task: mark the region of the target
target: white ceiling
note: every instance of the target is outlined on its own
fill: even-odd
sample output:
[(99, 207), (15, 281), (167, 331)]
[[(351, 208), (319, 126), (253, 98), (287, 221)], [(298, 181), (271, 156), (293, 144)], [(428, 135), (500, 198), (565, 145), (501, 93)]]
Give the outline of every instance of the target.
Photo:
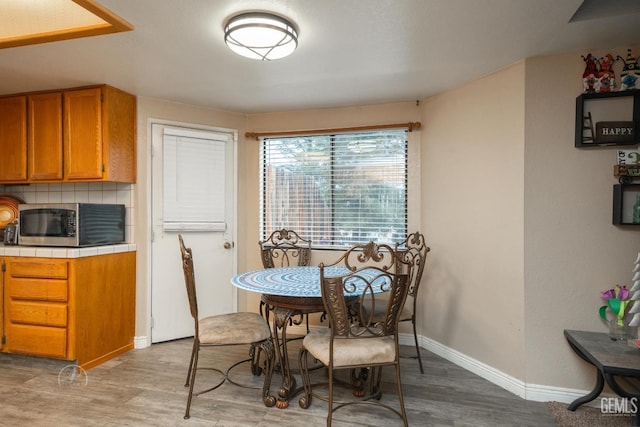
[[(133, 25), (136, 29), (128, 32), (0, 50), (0, 94), (71, 87), (100, 83), (107, 83), (140, 96), (152, 97), (246, 113), (360, 105), (388, 102), (417, 100), (455, 87), (529, 57), (562, 53), (576, 53), (576, 61), (591, 50), (617, 48), (615, 54), (626, 55), (626, 48), (640, 45), (640, 15), (637, 8), (614, 9), (616, 16), (594, 13), (569, 23), (583, 0), (151, 0), (97, 0), (103, 5)], [(290, 57), (272, 62), (261, 62), (240, 57), (230, 51), (223, 42), (223, 25), (226, 19), (240, 11), (268, 10), (287, 17), (299, 27), (299, 47)], [(639, 0), (588, 0), (611, 10), (613, 3), (637, 4)]]

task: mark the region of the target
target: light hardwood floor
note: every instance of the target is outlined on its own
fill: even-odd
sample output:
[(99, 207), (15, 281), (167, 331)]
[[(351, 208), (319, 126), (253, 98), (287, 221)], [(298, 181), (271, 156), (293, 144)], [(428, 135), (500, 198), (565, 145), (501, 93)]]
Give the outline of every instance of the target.
[[(267, 408), (262, 404), (259, 390), (240, 388), (228, 383), (216, 390), (193, 399), (190, 420), (183, 420), (187, 394), (184, 384), (192, 340), (184, 339), (131, 351), (86, 372), (86, 378), (78, 377), (72, 382), (67, 375), (68, 362), (4, 354), (0, 355), (0, 425), (5, 426), (205, 426), (326, 426), (326, 403), (315, 398), (308, 410), (298, 407), (297, 396), (287, 409)], [(410, 426), (556, 426), (545, 403), (526, 401), (425, 350), (423, 354), (424, 375), (420, 374), (417, 361), (408, 357), (401, 361), (405, 404)], [(384, 410), (360, 405), (338, 411), (334, 416), (334, 426), (394, 426), (403, 424), (396, 415)], [(222, 366), (247, 355), (246, 346), (221, 349), (206, 349), (201, 353), (200, 366), (208, 366), (216, 357)], [(247, 363), (233, 370), (233, 379), (259, 386), (263, 377), (252, 378)], [(385, 392), (382, 398), (391, 405), (398, 405), (393, 383), (385, 382)], [(196, 389), (212, 379), (206, 371), (196, 381)], [(273, 393), (277, 393), (280, 377), (274, 373)], [(413, 348), (402, 346), (402, 355), (413, 355)], [(393, 377), (393, 370), (389, 368), (383, 376), (390, 381)], [(344, 396), (349, 396), (350, 391), (345, 389)], [(297, 349), (289, 352), (297, 355)]]

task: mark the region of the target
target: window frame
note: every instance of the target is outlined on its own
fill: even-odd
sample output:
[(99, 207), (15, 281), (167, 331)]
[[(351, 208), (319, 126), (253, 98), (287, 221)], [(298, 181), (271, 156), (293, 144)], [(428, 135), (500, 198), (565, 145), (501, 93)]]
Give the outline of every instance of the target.
[[(269, 165), (268, 145), (270, 141), (278, 141), (295, 138), (305, 139), (318, 138), (329, 138), (331, 147), (329, 148), (331, 185), (329, 186), (332, 200), (336, 198), (335, 179), (337, 162), (335, 160), (336, 152), (335, 145), (346, 140), (344, 136), (350, 137), (354, 135), (374, 133), (381, 137), (386, 133), (392, 136), (402, 132), (404, 145), (403, 162), (404, 175), (403, 182), (404, 197), (403, 204), (403, 216), (401, 220), (402, 228), (391, 239), (378, 239), (378, 242), (392, 244), (403, 241), (409, 233), (409, 222), (410, 200), (409, 193), (412, 189), (410, 173), (410, 146), (409, 129), (387, 129), (383, 130), (340, 132), (334, 132), (327, 134), (311, 134), (289, 135), (281, 137), (259, 137), (259, 181), (260, 186), (259, 203), (259, 233), (261, 241), (265, 239), (275, 230), (281, 227), (268, 228), (268, 197), (266, 196), (268, 189), (267, 169)], [(326, 244), (319, 243), (313, 236), (302, 236), (312, 240), (312, 248), (322, 250), (343, 250), (356, 243), (352, 241), (344, 245), (337, 244), (339, 232), (336, 220), (336, 203), (332, 202), (330, 207), (331, 217), (327, 224), (330, 231), (330, 241)], [(357, 243), (367, 243), (358, 239)], [(284, 228), (296, 228), (285, 226)]]

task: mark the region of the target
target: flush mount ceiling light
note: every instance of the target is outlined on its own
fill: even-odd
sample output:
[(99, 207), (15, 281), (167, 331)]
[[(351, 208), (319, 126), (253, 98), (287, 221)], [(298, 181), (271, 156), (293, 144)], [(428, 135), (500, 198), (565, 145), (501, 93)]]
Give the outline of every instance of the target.
[(241, 14), (230, 18), (225, 27), (225, 43), (237, 54), (253, 59), (266, 61), (278, 59), (288, 56), (296, 49), (298, 34), (293, 24), (284, 18), (269, 13), (254, 12)]

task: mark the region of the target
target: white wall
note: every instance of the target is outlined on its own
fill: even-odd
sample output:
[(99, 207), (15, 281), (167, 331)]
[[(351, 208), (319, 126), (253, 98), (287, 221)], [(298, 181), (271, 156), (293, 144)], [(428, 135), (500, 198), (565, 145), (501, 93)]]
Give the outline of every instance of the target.
[[(633, 263), (640, 249), (640, 228), (612, 226), (612, 186), (618, 182), (613, 175), (613, 166), (616, 162), (616, 147), (579, 149), (574, 146), (575, 99), (582, 91), (581, 77), (584, 66), (579, 53), (559, 56), (535, 58), (526, 61), (525, 154), (524, 172), (525, 184), (525, 293), (526, 381), (530, 383), (591, 390), (595, 379), (593, 369), (576, 356), (563, 338), (563, 329), (573, 329), (606, 332), (607, 327), (598, 316), (598, 308), (605, 303), (600, 297), (600, 292), (617, 284), (631, 284)], [(624, 56), (627, 46), (592, 52), (599, 57), (609, 52)]]
[[(618, 284), (631, 284), (633, 263), (640, 249), (640, 228), (612, 226), (612, 186), (618, 182), (613, 175), (616, 147), (580, 149), (574, 147), (575, 99), (582, 91), (581, 75), (584, 68), (580, 53), (530, 59), (452, 91), (424, 100), (422, 116), (422, 226), (432, 247), (421, 299), (423, 314), (419, 329), (422, 335), (521, 383), (530, 390), (541, 389), (541, 394), (558, 392), (557, 399), (570, 398), (594, 387), (595, 370), (573, 353), (563, 336), (564, 328), (606, 332), (608, 326), (598, 317), (598, 308), (604, 304), (599, 293)], [(597, 56), (626, 53), (626, 46), (593, 53)]]
[(519, 63), (509, 68), (453, 90), (424, 100), (422, 111), (422, 228), (431, 249), (419, 299), (422, 311), (419, 328), (421, 334), (469, 357), (516, 378), (524, 378), (524, 328), (523, 179), (524, 135), (524, 63)]

